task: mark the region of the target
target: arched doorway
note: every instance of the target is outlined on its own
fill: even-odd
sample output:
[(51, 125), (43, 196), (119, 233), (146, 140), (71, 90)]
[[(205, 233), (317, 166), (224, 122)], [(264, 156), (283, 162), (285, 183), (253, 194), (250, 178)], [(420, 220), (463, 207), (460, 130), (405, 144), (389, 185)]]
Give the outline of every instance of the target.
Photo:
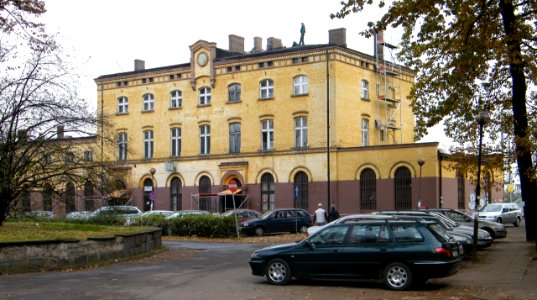
[(175, 177), (171, 180), (170, 185), (170, 210), (174, 211), (178, 210), (182, 210), (182, 182), (179, 177)]
[(266, 173), (262, 175), (261, 180), (261, 207), (262, 211), (270, 210), (275, 208), (274, 180), (273, 176), (269, 173)]
[(295, 208), (299, 208), (308, 209), (308, 177), (306, 173), (302, 171), (300, 171), (295, 174), (294, 179), (293, 195)]
[(148, 178), (146, 178), (143, 182), (143, 192), (144, 190), (143, 197), (143, 211), (147, 211), (151, 210), (151, 202), (150, 195), (153, 191), (153, 183), (152, 179)]
[(218, 199), (219, 203), (218, 204), (218, 209), (222, 212), (229, 210), (241, 208), (242, 203), (245, 198), (245, 194), (241, 191), (242, 183), (238, 178), (234, 177), (228, 179), (226, 185), (228, 189), (218, 194)]
[(211, 181), (209, 177), (207, 176), (202, 176), (199, 181), (199, 195), (200, 193), (199, 202), (199, 209), (204, 210), (211, 211), (211, 197), (209, 196), (204, 197), (203, 194), (206, 194), (211, 192)]
[(370, 168), (366, 168), (361, 172), (360, 177), (360, 210), (376, 210), (376, 175), (374, 171)]
[(49, 184), (45, 184), (44, 189), (42, 193), (43, 201), (43, 209), (46, 211), (52, 211), (52, 198), (53, 190), (51, 185)]
[(395, 210), (405, 210), (412, 209), (412, 199), (411, 194), (412, 196), (411, 181), (411, 174), (409, 169), (405, 167), (399, 167), (395, 172), (394, 181), (395, 179)]

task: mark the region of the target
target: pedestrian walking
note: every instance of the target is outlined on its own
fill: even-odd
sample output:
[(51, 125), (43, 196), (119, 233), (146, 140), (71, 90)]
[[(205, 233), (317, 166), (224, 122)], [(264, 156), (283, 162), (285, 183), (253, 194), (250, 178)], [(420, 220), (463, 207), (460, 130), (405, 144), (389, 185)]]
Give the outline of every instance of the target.
[(331, 222), (335, 220), (340, 218), (340, 215), (336, 208), (334, 204), (333, 205), (332, 203), (331, 208), (328, 214), (328, 222)]
[(322, 205), (320, 202), (318, 205), (318, 209), (313, 213), (315, 213), (314, 218), (314, 223), (319, 226), (325, 225), (327, 222), (328, 216), (326, 212), (322, 207)]

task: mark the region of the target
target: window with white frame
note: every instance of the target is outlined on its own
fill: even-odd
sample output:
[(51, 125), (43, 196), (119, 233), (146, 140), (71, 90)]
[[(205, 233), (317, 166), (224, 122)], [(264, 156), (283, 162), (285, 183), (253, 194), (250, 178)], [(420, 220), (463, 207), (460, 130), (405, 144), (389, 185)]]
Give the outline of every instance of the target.
[(369, 142), (369, 131), (368, 133), (369, 125), (369, 120), (367, 119), (362, 119), (362, 124), (361, 128), (362, 134), (362, 144), (363, 146), (367, 146), (369, 145), (368, 140)]
[(128, 98), (124, 96), (122, 96), (118, 98), (117, 107), (117, 113), (120, 114), (127, 114), (128, 112)]
[(233, 123), (229, 124), (229, 152), (232, 153), (240, 153), (241, 141), (241, 124), (239, 123)]
[(367, 80), (361, 80), (361, 98), (364, 99), (369, 99), (369, 84)]
[(178, 157), (180, 156), (181, 148), (181, 128), (171, 128), (170, 132), (171, 138), (171, 149), (170, 149), (172, 158), (173, 157)]
[(304, 117), (297, 117), (294, 119), (295, 127), (295, 147), (298, 148), (306, 148), (307, 146), (308, 139), (307, 134), (308, 136), (307, 121), (307, 117), (303, 116)]
[(273, 120), (263, 120), (262, 123), (262, 151), (266, 151), (273, 150), (274, 148), (274, 133)]
[(273, 80), (269, 79), (265, 79), (260, 82), (260, 98), (263, 99), (269, 99), (273, 98), (274, 87), (273, 84)]
[(210, 152), (210, 126), (208, 125), (203, 125), (199, 127), (200, 129), (200, 154), (203, 155), (208, 155)]
[(118, 160), (123, 161), (125, 161), (127, 158), (127, 133), (123, 132), (118, 134)]
[(231, 102), (237, 102), (241, 100), (241, 85), (237, 83), (234, 83), (228, 86), (228, 101)]
[(210, 105), (211, 103), (211, 88), (207, 87), (203, 87), (199, 89), (199, 105)]
[(154, 109), (154, 95), (149, 93), (143, 95), (143, 111), (153, 111)]
[(147, 130), (143, 132), (144, 138), (144, 159), (149, 159), (153, 158), (154, 144), (154, 134), (152, 130)]
[(182, 91), (178, 90), (175, 90), (170, 92), (170, 108), (180, 108), (182, 105)]
[(296, 76), (294, 79), (294, 95), (303, 95), (308, 94), (308, 77), (304, 75), (299, 75), (301, 76)]

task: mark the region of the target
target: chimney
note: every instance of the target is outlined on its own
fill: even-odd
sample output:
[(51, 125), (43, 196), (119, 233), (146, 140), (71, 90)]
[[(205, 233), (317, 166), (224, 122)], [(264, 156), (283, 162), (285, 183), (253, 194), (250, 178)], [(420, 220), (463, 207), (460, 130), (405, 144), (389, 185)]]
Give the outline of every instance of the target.
[(382, 60), (384, 59), (383, 50), (384, 52), (383, 42), (384, 44), (383, 31), (379, 31), (381, 32), (376, 33), (374, 37), (374, 54), (375, 58)]
[(136, 59), (134, 61), (134, 71), (140, 71), (145, 70), (145, 62), (144, 60)]
[(282, 44), (281, 39), (276, 38), (272, 37), (271, 37), (267, 39), (267, 50), (271, 50), (275, 49), (282, 48)]
[(254, 49), (253, 47), (252, 52), (259, 52), (263, 51), (262, 44), (262, 38), (260, 37), (254, 37)]
[(229, 37), (229, 51), (231, 52), (244, 53), (244, 39), (243, 37), (232, 34), (230, 34)]
[(64, 137), (64, 126), (62, 125), (58, 125), (57, 128), (57, 139), (63, 139)]
[(329, 30), (329, 44), (333, 44), (344, 47), (347, 47), (346, 40), (346, 29), (344, 28), (340, 28), (336, 29), (333, 29)]

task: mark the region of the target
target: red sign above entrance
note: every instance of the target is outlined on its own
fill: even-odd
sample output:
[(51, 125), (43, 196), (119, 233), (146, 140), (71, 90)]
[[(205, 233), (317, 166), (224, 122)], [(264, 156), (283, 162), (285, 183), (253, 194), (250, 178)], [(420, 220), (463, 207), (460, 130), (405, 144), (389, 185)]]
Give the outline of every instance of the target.
[(228, 184), (228, 189), (233, 193), (235, 193), (237, 191), (238, 187), (237, 182), (233, 179), (231, 179)]

